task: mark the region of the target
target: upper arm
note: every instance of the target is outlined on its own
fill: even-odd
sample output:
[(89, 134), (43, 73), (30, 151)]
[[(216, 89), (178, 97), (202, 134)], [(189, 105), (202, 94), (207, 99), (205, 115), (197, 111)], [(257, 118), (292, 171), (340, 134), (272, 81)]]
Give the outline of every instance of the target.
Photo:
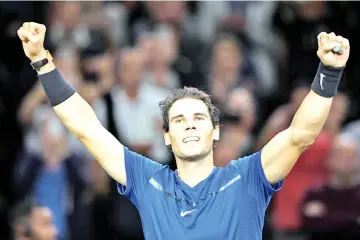
[(291, 129), (289, 128), (279, 133), (266, 144), (262, 150), (261, 157), (261, 161), (264, 172), (267, 179), (270, 183), (275, 183), (285, 178), (296, 162), (296, 161), (305, 149), (301, 146), (294, 143), (291, 138)]
[(109, 131), (104, 128), (93, 111), (90, 106), (79, 94), (76, 93), (65, 101), (55, 106), (54, 109), (57, 114), (67, 128), (84, 144), (87, 149), (96, 159), (99, 163), (110, 176), (122, 185), (127, 186), (133, 182), (145, 177), (144, 173), (151, 171), (151, 164), (147, 163), (156, 163), (136, 154), (127, 154), (129, 150), (124, 150), (126, 149)]
[(88, 128), (79, 139), (84, 145), (87, 149), (96, 159), (99, 163), (110, 176), (114, 179), (122, 184), (126, 185), (126, 176), (124, 154), (124, 148), (122, 144), (108, 131), (99, 123), (101, 122), (96, 122), (89, 126)]
[(262, 150), (248, 156), (247, 156), (231, 162), (232, 166), (236, 168), (240, 174), (241, 179), (245, 182), (245, 185), (248, 190), (256, 199), (260, 199), (263, 203), (267, 204), (271, 196), (282, 187), (283, 181), (280, 181), (274, 184), (270, 184), (265, 175), (261, 162), (262, 154)]
[(289, 110), (289, 106), (285, 105), (278, 108), (274, 113), (270, 115), (269, 119), (266, 121), (265, 125), (261, 130), (259, 138), (257, 144), (256, 148), (259, 149), (263, 147), (274, 135), (283, 130), (288, 126), (289, 122), (289, 118), (288, 114)]
[(88, 134), (84, 135), (83, 139), (80, 139), (89, 151), (97, 160), (109, 175), (119, 183), (118, 188), (119, 192), (127, 197), (136, 205), (140, 196), (143, 194), (148, 182), (154, 173), (164, 166), (130, 150), (124, 146), (110, 133), (99, 123), (97, 125), (92, 127)]
[(90, 106), (79, 94), (75, 93), (65, 101), (53, 107), (53, 108), (63, 123), (84, 145), (87, 149), (96, 159), (99, 163), (112, 178), (125, 185), (126, 184), (126, 180), (123, 145), (108, 131), (104, 128), (98, 119), (93, 110)]

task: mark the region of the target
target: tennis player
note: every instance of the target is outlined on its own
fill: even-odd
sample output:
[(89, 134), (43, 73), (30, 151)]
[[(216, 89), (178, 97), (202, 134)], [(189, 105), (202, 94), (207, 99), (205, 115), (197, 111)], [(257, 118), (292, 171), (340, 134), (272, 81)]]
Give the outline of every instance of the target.
[(318, 55), (320, 63), (310, 91), (297, 111), (289, 127), (277, 135), (259, 151), (249, 156), (232, 161), (224, 168), (215, 167), (213, 162), (213, 143), (219, 139), (219, 111), (211, 102), (210, 98), (206, 93), (194, 88), (177, 89), (166, 99), (159, 104), (162, 112), (165, 144), (170, 147), (176, 159), (177, 169), (174, 173), (168, 168), (130, 150), (115, 139), (100, 123), (90, 106), (62, 76), (54, 64), (50, 53), (44, 49), (43, 45), (46, 29), (44, 25), (31, 22), (23, 24), (18, 31), (26, 56), (31, 60), (31, 64), (37, 72), (50, 103), (65, 126), (84, 144), (110, 176), (118, 182), (118, 191), (129, 199), (137, 208), (141, 216), (145, 238), (158, 240), (211, 239), (222, 240), (226, 239), (257, 240), (262, 238), (265, 211), (273, 194), (281, 188), (284, 179), (305, 149), (312, 144), (325, 123), (344, 68), (349, 57), (349, 40), (331, 33), (320, 33), (318, 37)]

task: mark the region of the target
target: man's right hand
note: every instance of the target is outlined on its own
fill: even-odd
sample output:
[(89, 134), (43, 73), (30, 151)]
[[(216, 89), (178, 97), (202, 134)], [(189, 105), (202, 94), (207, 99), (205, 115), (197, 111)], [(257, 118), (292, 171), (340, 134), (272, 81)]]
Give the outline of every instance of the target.
[(46, 29), (45, 25), (40, 24), (32, 22), (25, 22), (22, 26), (17, 32), (20, 39), (21, 39), (24, 52), (27, 57), (33, 62), (35, 62), (43, 59), (46, 58), (46, 51), (44, 48), (44, 41), (45, 37)]

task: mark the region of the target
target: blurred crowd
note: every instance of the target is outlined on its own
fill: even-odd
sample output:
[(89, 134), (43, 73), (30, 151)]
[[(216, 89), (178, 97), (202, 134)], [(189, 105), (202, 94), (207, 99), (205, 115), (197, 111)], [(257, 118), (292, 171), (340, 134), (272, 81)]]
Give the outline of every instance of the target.
[(284, 240), (329, 239), (360, 239), (360, 186), (359, 181), (360, 151), (360, 107), (359, 56), (360, 5), (356, 2), (328, 2), (324, 1), (294, 2), (251, 2), (209, 1), (193, 2), (182, 1), (162, 2), (118, 1), (67, 2), (0, 2), (0, 179), (0, 239), (33, 240), (104, 239), (143, 239), (141, 224), (137, 210), (129, 201), (117, 193), (116, 185), (74, 136), (69, 134), (48, 104), (45, 95), (34, 71), (23, 53), (16, 31), (24, 21), (34, 21), (47, 25), (46, 47), (53, 55), (56, 65), (64, 76), (93, 108), (100, 121), (114, 136), (130, 149), (176, 169), (173, 157), (164, 144), (161, 127), (162, 123), (158, 103), (166, 97), (172, 89), (187, 86), (197, 87), (211, 94), (214, 102), (221, 110), (221, 138), (215, 149), (215, 165), (221, 166), (260, 149), (276, 134), (288, 127), (295, 112), (308, 92), (319, 63), (317, 56), (317, 35), (321, 32), (334, 32), (348, 38), (351, 45), (350, 58), (327, 122), (314, 144), (304, 152), (287, 178), (282, 190), (275, 195), (269, 207), (264, 228), (264, 239)]

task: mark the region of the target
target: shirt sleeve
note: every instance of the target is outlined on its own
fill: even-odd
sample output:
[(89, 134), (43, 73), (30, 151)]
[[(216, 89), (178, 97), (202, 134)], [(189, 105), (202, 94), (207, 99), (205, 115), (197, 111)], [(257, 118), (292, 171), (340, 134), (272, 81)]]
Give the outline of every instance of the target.
[(241, 178), (245, 179), (245, 184), (248, 190), (256, 199), (260, 198), (265, 201), (269, 201), (272, 196), (275, 192), (280, 190), (283, 184), (283, 180), (280, 181), (274, 184), (270, 184), (266, 178), (261, 162), (261, 150), (253, 154), (236, 160), (231, 161), (232, 166), (235, 167), (240, 174)]
[(165, 167), (165, 166), (154, 161), (141, 155), (129, 150), (127, 147), (124, 147), (124, 157), (126, 172), (126, 186), (119, 183), (117, 183), (118, 192), (126, 197), (138, 208), (138, 202), (141, 197), (144, 193), (148, 183), (151, 178), (156, 172)]

